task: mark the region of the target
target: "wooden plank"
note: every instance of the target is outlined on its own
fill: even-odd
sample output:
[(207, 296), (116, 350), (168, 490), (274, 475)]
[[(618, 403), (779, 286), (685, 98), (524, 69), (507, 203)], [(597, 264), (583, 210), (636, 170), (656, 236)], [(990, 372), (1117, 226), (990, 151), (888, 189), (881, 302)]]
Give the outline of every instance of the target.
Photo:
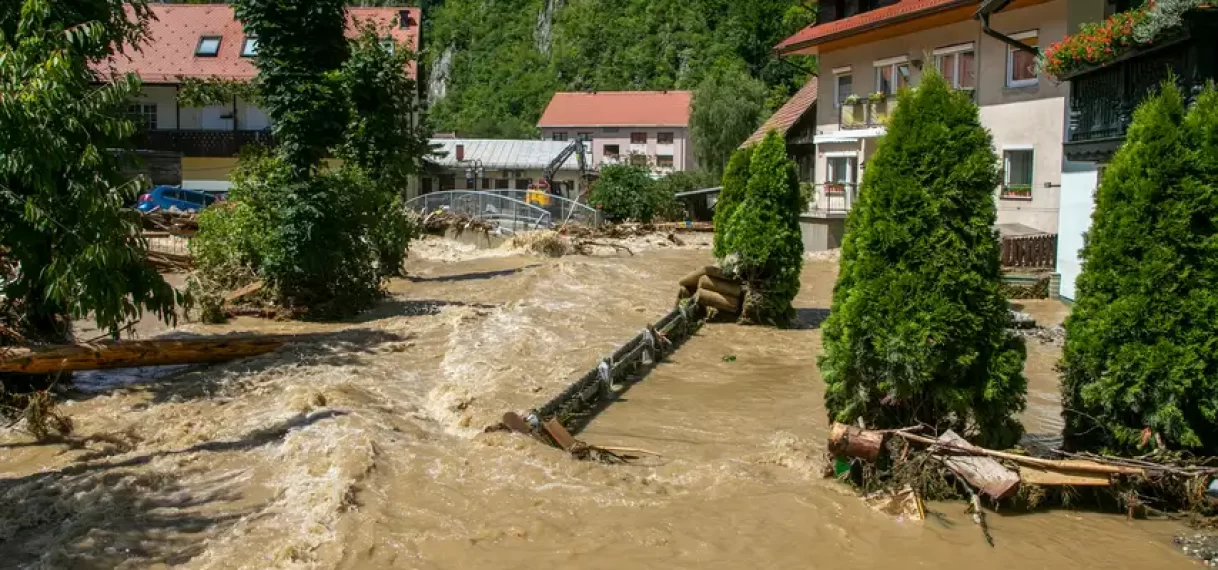
[(531, 436), (534, 434), (524, 419), (514, 412), (508, 412), (503, 415), (502, 422), (508, 429), (514, 432)]
[(1043, 486), (1109, 486), (1111, 481), (1108, 475), (1091, 472), (1077, 471), (1061, 471), (1038, 467), (1028, 466), (1019, 466), (1020, 476), (1024, 484)]
[(576, 446), (577, 442), (573, 436), (567, 431), (557, 419), (550, 419), (542, 424), (545, 430), (554, 440), (557, 445), (562, 449), (566, 451), (570, 451)]
[(0, 350), (0, 373), (50, 374), (58, 372), (216, 362), (263, 354), (276, 350), (284, 344), (283, 338), (249, 337), (215, 339), (165, 339), (107, 342), (85, 345), (56, 345), (33, 348), (14, 348)]
[(226, 303), (231, 303), (258, 292), (262, 290), (263, 284), (262, 280), (257, 280), (228, 294), (225, 298)]
[[(942, 458), (943, 463), (955, 473), (986, 494), (997, 500), (1007, 497), (1017, 489), (1020, 482), (1020, 476), (990, 457), (978, 456), (950, 456)], [(949, 429), (937, 439), (938, 442), (964, 449), (979, 449), (974, 446)]]

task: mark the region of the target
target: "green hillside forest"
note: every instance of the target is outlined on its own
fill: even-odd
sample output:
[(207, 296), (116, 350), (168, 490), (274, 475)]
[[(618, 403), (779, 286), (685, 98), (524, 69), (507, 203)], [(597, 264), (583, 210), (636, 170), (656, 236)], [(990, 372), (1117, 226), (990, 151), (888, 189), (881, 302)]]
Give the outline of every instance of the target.
[(492, 0), (433, 0), (424, 2), (424, 57), (433, 126), (437, 132), (456, 132), (469, 137), (532, 138), (538, 134), (535, 125), (554, 91), (695, 89), (708, 77), (729, 78), (731, 83), (753, 81), (767, 90), (767, 107), (773, 109), (801, 86), (815, 68), (811, 58), (777, 58), (772, 46), (814, 20), (815, 3), (802, 0)]

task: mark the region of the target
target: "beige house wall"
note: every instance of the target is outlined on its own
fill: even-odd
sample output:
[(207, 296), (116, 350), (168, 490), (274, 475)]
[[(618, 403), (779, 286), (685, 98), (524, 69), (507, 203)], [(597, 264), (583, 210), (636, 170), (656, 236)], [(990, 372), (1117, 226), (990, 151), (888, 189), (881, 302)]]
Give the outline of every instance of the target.
[[(836, 104), (836, 68), (850, 67), (853, 80), (853, 92), (863, 98), (876, 91), (874, 61), (902, 56), (921, 61), (924, 69), (935, 65), (933, 50), (972, 42), (976, 54), (977, 80), (975, 99), (981, 107), (981, 121), (992, 133), (996, 151), (1001, 159), (1003, 149), (1032, 149), (1034, 153), (1032, 200), (1000, 199), (998, 187), (994, 193), (998, 206), (998, 223), (1020, 223), (1048, 232), (1057, 232), (1062, 163), (1062, 143), (1064, 132), (1068, 87), (1041, 75), (1033, 87), (1007, 87), (1007, 44), (983, 34), (979, 22), (970, 20), (898, 37), (820, 54), (821, 86), (817, 117), (817, 131), (822, 135), (840, 132), (845, 136), (851, 132), (839, 130), (839, 108)], [(1068, 3), (1078, 1), (1088, 3), (1094, 0), (1056, 0), (1044, 4), (996, 13), (991, 19), (991, 28), (1008, 35), (1037, 30), (1039, 46), (1046, 46), (1063, 38), (1067, 32)], [(832, 151), (841, 152), (845, 146), (859, 152), (859, 181), (876, 146), (874, 137), (853, 143), (832, 143)], [(825, 182), (828, 172), (824, 150), (818, 147), (817, 165), (818, 182)], [(916, 64), (911, 66), (912, 84), (917, 86), (923, 72)]]

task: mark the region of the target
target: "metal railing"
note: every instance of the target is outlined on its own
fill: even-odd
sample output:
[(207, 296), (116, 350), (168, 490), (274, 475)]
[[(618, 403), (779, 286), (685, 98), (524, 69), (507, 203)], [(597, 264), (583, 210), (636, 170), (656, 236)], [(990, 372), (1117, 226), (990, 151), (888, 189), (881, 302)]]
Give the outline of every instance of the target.
[(839, 109), (839, 128), (844, 130), (873, 128), (886, 126), (891, 112), (896, 108), (897, 100), (894, 96), (886, 99), (874, 100), (865, 98), (855, 102), (847, 102), (842, 104)]
[(851, 210), (858, 197), (858, 185), (853, 183), (830, 183), (815, 184), (815, 192), (809, 208), (809, 213), (821, 216), (844, 216)]
[(237, 156), (245, 145), (255, 143), (269, 146), (274, 144), (274, 139), (269, 130), (203, 130), (167, 129), (165, 130), (149, 130), (136, 134), (135, 141), (137, 148), (146, 150), (178, 152), (187, 157), (226, 157)]
[(588, 226), (598, 226), (603, 222), (599, 211), (583, 203), (562, 196), (545, 193), (531, 192), (527, 190), (499, 189), (484, 191), (493, 194), (540, 207), (551, 213), (552, 220), (558, 225), (568, 221)]
[(493, 192), (456, 190), (428, 193), (409, 200), (405, 207), (424, 213), (445, 210), (494, 223), (501, 228), (512, 232), (533, 230), (553, 227), (553, 214), (545, 208)]

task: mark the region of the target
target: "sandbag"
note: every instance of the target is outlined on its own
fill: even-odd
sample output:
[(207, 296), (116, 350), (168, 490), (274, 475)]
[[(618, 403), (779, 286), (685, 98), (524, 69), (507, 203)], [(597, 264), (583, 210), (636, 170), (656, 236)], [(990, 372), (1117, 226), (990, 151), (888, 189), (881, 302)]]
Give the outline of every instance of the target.
[(736, 297), (740, 297), (742, 293), (742, 288), (740, 284), (730, 280), (705, 275), (698, 280), (698, 288), (717, 292), (725, 296)]
[(726, 296), (714, 291), (700, 288), (696, 295), (699, 303), (703, 306), (733, 313), (739, 312), (739, 298)]

